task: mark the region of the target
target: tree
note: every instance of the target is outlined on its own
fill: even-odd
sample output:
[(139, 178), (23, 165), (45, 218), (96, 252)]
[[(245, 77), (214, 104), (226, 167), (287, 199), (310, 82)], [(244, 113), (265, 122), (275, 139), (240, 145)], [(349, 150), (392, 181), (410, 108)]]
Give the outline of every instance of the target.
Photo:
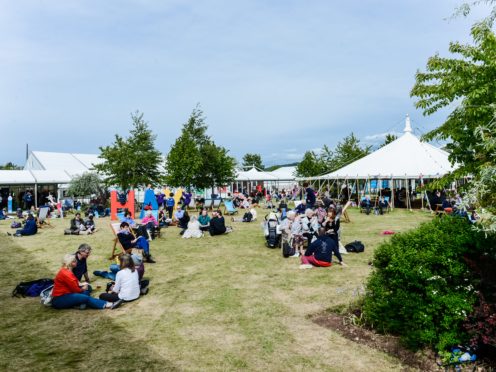
[(73, 178), (69, 185), (69, 187), (67, 191), (68, 195), (79, 197), (84, 197), (94, 195), (100, 200), (104, 203), (107, 199), (107, 193), (106, 189), (102, 180), (97, 173), (91, 172), (86, 172), (79, 176)]
[(124, 190), (136, 187), (143, 187), (150, 183), (153, 184), (158, 184), (162, 183), (162, 177), (160, 173), (159, 166), (163, 160), (160, 152), (156, 150), (154, 144), (156, 137), (148, 127), (148, 123), (143, 120), (143, 114), (138, 112), (131, 114), (133, 123), (133, 127), (128, 138), (124, 138), (117, 134), (115, 136), (115, 141), (112, 146), (100, 147), (101, 153), (99, 157), (104, 160), (101, 164), (95, 165), (95, 169), (104, 177), (104, 183), (109, 186), (119, 186)]
[(398, 138), (398, 136), (394, 134), (386, 134), (385, 139), (383, 143), (384, 144), (381, 144), (379, 148), (381, 148), (394, 141)]
[(296, 175), (299, 177), (310, 177), (320, 175), (324, 172), (324, 165), (319, 157), (312, 151), (307, 151), (304, 155), (303, 159), (296, 167)]
[(4, 165), (0, 165), (0, 170), (21, 170), (24, 168), (21, 166), (19, 166), (11, 162), (8, 162)]
[(495, 155), (487, 150), (474, 132), (479, 128), (485, 128), (492, 123), (495, 118), (496, 108), (496, 45), (496, 37), (489, 27), (483, 23), (473, 27), (472, 34), (475, 45), (463, 45), (457, 42), (451, 43), (449, 49), (451, 53), (456, 54), (460, 58), (442, 58), (438, 54), (428, 59), (426, 72), (416, 72), (416, 82), (410, 95), (417, 98), (416, 107), (423, 110), (424, 115), (430, 115), (454, 102), (460, 103), (448, 116), (443, 124), (425, 135), (426, 140), (438, 139), (450, 141), (446, 146), (450, 153), (449, 158), (452, 162), (460, 165), (455, 175), (478, 174), (480, 166), (493, 161)]
[(360, 142), (352, 132), (351, 134), (338, 143), (334, 151), (334, 155), (332, 158), (332, 170), (336, 170), (341, 168), (348, 164), (357, 160), (369, 154), (371, 149), (371, 146), (360, 147)]
[(225, 185), (233, 181), (235, 177), (235, 159), (228, 155), (228, 150), (222, 147), (216, 145), (206, 133), (208, 127), (206, 125), (202, 110), (197, 106), (192, 112), (188, 121), (184, 124), (181, 134), (172, 146), (166, 158), (166, 168), (167, 172), (166, 183), (172, 186), (179, 186), (203, 188)]
[(263, 166), (261, 155), (257, 154), (248, 153), (243, 156), (243, 167), (250, 167), (254, 166), (258, 169), (262, 169), (261, 170), (265, 169), (264, 164)]

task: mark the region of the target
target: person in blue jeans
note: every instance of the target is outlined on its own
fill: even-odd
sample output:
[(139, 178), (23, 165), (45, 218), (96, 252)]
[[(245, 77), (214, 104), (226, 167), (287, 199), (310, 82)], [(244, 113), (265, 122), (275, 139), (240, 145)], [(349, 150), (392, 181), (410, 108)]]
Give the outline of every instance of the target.
[(84, 283), (80, 286), (79, 282), (73, 272), (74, 267), (76, 267), (77, 263), (76, 258), (74, 254), (69, 254), (64, 257), (62, 265), (54, 280), (54, 286), (52, 292), (52, 306), (56, 309), (65, 309), (83, 305), (95, 309), (114, 309), (120, 306), (123, 301), (118, 301), (113, 303), (94, 298), (89, 295), (88, 288), (88, 284)]
[(118, 239), (122, 246), (126, 251), (130, 251), (132, 248), (136, 248), (143, 249), (146, 262), (151, 263), (155, 263), (151, 256), (149, 248), (149, 243), (147, 239), (142, 236), (135, 238), (133, 234), (131, 233), (129, 223), (123, 221), (120, 225), (120, 230), (117, 234)]

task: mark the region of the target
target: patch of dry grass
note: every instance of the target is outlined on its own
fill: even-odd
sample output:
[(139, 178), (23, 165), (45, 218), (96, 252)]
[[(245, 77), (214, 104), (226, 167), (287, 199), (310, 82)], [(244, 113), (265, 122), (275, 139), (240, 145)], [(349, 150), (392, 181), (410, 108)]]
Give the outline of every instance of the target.
[[(59, 311), (41, 306), (36, 298), (11, 298), (10, 293), (18, 282), (44, 277), (54, 277), (63, 254), (74, 252), (80, 243), (87, 242), (94, 248), (89, 263), (90, 271), (108, 268), (112, 234), (106, 219), (98, 219), (99, 232), (92, 236), (63, 236), (68, 220), (52, 220), (53, 229), (43, 229), (35, 237), (8, 238), (4, 232), (10, 231), (7, 221), (0, 222), (0, 246), (2, 261), (0, 294), (2, 323), (0, 327), (0, 370), (100, 369), (105, 370), (315, 370), (400, 370), (403, 366), (398, 361), (384, 354), (349, 341), (332, 331), (318, 326), (309, 319), (310, 315), (334, 306), (346, 304), (355, 299), (371, 269), (367, 264), (372, 258), (374, 248), (387, 237), (380, 235), (383, 230), (406, 231), (431, 217), (423, 213), (397, 210), (385, 216), (366, 216), (354, 210), (350, 212), (352, 223), (343, 225), (342, 241), (362, 240), (366, 247), (365, 253), (345, 256), (348, 268), (335, 265), (328, 269), (299, 270), (297, 258), (283, 259), (279, 251), (265, 248), (260, 222), (234, 224), (234, 233), (219, 237), (206, 237), (196, 240), (181, 239), (178, 228), (167, 228), (162, 238), (152, 242), (151, 250), (158, 263), (147, 264), (145, 276), (152, 280), (149, 294), (114, 311), (74, 310)], [(94, 277), (93, 286), (105, 286), (105, 280)]]

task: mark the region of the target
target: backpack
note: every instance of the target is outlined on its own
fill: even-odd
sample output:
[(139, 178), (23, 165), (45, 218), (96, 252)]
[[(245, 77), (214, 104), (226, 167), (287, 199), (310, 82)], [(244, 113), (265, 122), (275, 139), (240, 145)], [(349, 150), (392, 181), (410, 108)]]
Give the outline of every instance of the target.
[(51, 306), (52, 302), (52, 300), (53, 284), (45, 289), (40, 293), (40, 303), (45, 306)]
[(127, 200), (127, 191), (122, 191), (124, 192), (119, 192), (118, 195), (118, 199), (119, 201), (122, 205), (126, 204)]
[(273, 220), (269, 220), (267, 223), (268, 234), (266, 237), (266, 246), (269, 248), (275, 248), (279, 245), (280, 237), (277, 233), (277, 221)]
[(349, 252), (359, 253), (364, 252), (364, 246), (362, 242), (360, 241), (356, 241), (356, 240), (353, 242), (345, 245), (345, 248), (348, 253)]
[(14, 220), (11, 224), (11, 228), (18, 229), (16, 228), (21, 228), (22, 226), (21, 222), (15, 221)]
[(251, 221), (253, 217), (252, 213), (248, 212), (246, 212), (243, 216), (243, 221), (246, 222), (251, 222)]
[(284, 242), (283, 244), (282, 251), (282, 256), (286, 258), (294, 255), (296, 251), (294, 246), (288, 242)]
[(13, 291), (12, 294), (13, 297), (36, 297), (40, 295), (42, 291), (51, 286), (53, 286), (54, 282), (52, 279), (43, 278), (45, 279), (40, 279), (28, 282), (23, 282), (19, 283)]
[(167, 198), (166, 201), (166, 206), (169, 207), (174, 207), (175, 202), (174, 199), (175, 198), (169, 197), (171, 198)]

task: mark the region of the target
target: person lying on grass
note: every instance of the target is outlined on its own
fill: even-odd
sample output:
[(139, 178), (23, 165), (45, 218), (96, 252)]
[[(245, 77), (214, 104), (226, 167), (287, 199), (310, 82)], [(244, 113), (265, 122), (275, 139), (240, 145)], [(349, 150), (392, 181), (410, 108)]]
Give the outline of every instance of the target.
[(64, 256), (61, 268), (54, 279), (54, 285), (52, 293), (52, 306), (56, 309), (65, 309), (72, 308), (76, 306), (83, 308), (89, 307), (95, 309), (113, 309), (120, 306), (121, 302), (112, 303), (91, 297), (88, 291), (88, 284), (84, 282), (81, 287), (78, 280), (74, 274), (73, 271), (77, 264), (76, 258), (74, 254), (69, 254)]
[(139, 274), (135, 267), (132, 257), (128, 254), (124, 254), (119, 257), (120, 265), (120, 270), (117, 272), (116, 277), (115, 284), (109, 288), (109, 292), (100, 294), (99, 298), (102, 300), (113, 303), (117, 303), (120, 301), (132, 301), (138, 298), (140, 294)]
[(301, 269), (316, 267), (328, 267), (332, 265), (332, 253), (339, 259), (339, 265), (346, 266), (343, 261), (337, 245), (335, 241), (325, 234), (325, 228), (320, 228), (318, 232), (319, 239), (311, 243), (305, 252), (301, 257)]
[(117, 233), (118, 240), (126, 251), (130, 250), (132, 248), (136, 248), (143, 249), (146, 262), (151, 263), (155, 263), (151, 256), (149, 247), (149, 243), (147, 239), (142, 236), (135, 238), (131, 233), (129, 224), (127, 222), (123, 222), (119, 225), (121, 230)]

